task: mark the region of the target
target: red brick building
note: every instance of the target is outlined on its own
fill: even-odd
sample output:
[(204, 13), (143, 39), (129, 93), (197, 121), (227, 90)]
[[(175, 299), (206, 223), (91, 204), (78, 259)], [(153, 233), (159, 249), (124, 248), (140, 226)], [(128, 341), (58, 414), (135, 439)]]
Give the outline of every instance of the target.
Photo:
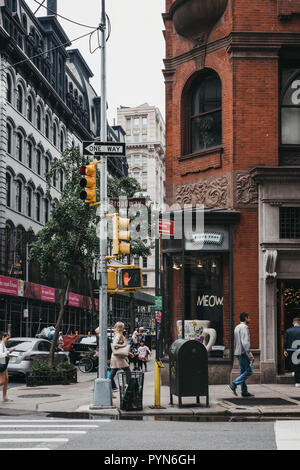
[(166, 185), (168, 205), (177, 204), (178, 209), (189, 203), (195, 218), (197, 204), (204, 204), (204, 228), (206, 236), (202, 249), (197, 243), (197, 237), (186, 232), (184, 240), (164, 240), (163, 245), (164, 267), (164, 297), (165, 319), (163, 326), (164, 337), (171, 341), (177, 339), (176, 321), (184, 319), (189, 320), (197, 319), (208, 320), (217, 332), (216, 344), (225, 346), (224, 358), (209, 358), (215, 382), (228, 382), (233, 360), (232, 334), (241, 312), (246, 311), (251, 315), (251, 343), (257, 358), (254, 381), (277, 382), (289, 369), (283, 358), (283, 330), (290, 326), (292, 317), (300, 311), (300, 84), (300, 0), (166, 0), (166, 11), (164, 15), (166, 48), (165, 70), (166, 104)]

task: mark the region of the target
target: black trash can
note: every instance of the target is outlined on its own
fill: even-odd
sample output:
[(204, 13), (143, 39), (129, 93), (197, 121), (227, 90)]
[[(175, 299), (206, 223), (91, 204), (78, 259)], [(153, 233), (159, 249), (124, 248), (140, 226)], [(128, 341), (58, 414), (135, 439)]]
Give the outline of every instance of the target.
[(128, 372), (119, 372), (118, 376), (120, 395), (120, 409), (124, 411), (139, 411), (143, 409), (143, 393), (144, 377), (144, 373), (139, 371), (132, 371)]
[(182, 405), (182, 397), (186, 397), (197, 396), (197, 404), (200, 404), (200, 396), (206, 396), (206, 406), (209, 406), (208, 370), (208, 355), (205, 346), (197, 340), (191, 340), (179, 339), (172, 344), (169, 351), (169, 363), (170, 385), (170, 404), (173, 405), (173, 394), (178, 396), (179, 404), (180, 408)]

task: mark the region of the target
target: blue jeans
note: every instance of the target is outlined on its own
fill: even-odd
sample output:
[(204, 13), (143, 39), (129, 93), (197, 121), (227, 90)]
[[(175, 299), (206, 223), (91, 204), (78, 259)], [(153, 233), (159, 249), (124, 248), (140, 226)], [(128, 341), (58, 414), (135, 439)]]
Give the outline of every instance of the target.
[(242, 395), (246, 395), (248, 392), (247, 386), (245, 381), (253, 374), (253, 370), (251, 362), (249, 358), (246, 354), (243, 354), (238, 356), (238, 360), (240, 372), (240, 376), (235, 379), (231, 384), (235, 387), (240, 384), (241, 384), (241, 391)]

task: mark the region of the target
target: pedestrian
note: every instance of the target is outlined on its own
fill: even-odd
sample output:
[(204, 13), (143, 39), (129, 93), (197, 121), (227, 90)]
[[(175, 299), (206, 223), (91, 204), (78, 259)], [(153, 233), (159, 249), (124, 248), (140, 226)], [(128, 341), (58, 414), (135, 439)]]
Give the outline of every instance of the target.
[(138, 345), (133, 343), (132, 342), (130, 349), (129, 357), (129, 361), (130, 365), (132, 362), (133, 366), (133, 370), (138, 370)]
[(124, 335), (125, 341), (125, 342), (127, 345), (131, 345), (132, 344), (132, 340), (129, 336), (129, 332), (127, 330)]
[(254, 395), (248, 392), (246, 381), (253, 373), (253, 369), (252, 365), (254, 361), (254, 357), (250, 350), (250, 335), (248, 326), (250, 319), (248, 313), (244, 312), (240, 314), (240, 324), (235, 327), (234, 334), (234, 353), (238, 358), (239, 367), (240, 371), (240, 376), (235, 379), (229, 386), (234, 395), (237, 396), (237, 392), (236, 390), (238, 385), (241, 385), (241, 393), (242, 397), (254, 397)]
[(138, 354), (139, 366), (140, 370), (142, 370), (144, 364), (145, 372), (147, 372), (147, 358), (149, 354), (151, 357), (151, 353), (148, 347), (146, 346), (144, 341), (142, 340), (138, 349)]
[(7, 398), (8, 378), (8, 374), (7, 367), (9, 359), (9, 353), (10, 353), (15, 349), (13, 348), (12, 348), (8, 350), (6, 346), (9, 339), (10, 339), (10, 335), (8, 333), (4, 332), (1, 336), (0, 351), (0, 387), (2, 384), (3, 397), (2, 401), (5, 402), (11, 402), (12, 400)]
[(137, 327), (136, 326), (132, 334), (132, 340), (133, 344), (137, 344), (138, 342), (138, 338), (139, 328)]
[(140, 327), (138, 331), (137, 341), (139, 346), (142, 341), (145, 343), (146, 342), (146, 338), (144, 332), (144, 328), (142, 327)]
[[(114, 326), (114, 333), (115, 331), (114, 338), (112, 344), (112, 352), (110, 364), (111, 368), (111, 372), (110, 376), (112, 387), (112, 391), (114, 392), (118, 390), (115, 382), (114, 378), (118, 370), (122, 369), (126, 372), (130, 372), (128, 355), (129, 353), (130, 346), (126, 344), (125, 339), (123, 334), (124, 330), (124, 323), (118, 321)], [(125, 349), (122, 351), (123, 348), (127, 348)]]
[(293, 320), (293, 326), (289, 328), (285, 331), (284, 340), (284, 356), (289, 359), (294, 373), (295, 381), (295, 387), (300, 387), (300, 364), (298, 363), (300, 358), (298, 353), (294, 354), (295, 351), (300, 348), (300, 318), (296, 316)]

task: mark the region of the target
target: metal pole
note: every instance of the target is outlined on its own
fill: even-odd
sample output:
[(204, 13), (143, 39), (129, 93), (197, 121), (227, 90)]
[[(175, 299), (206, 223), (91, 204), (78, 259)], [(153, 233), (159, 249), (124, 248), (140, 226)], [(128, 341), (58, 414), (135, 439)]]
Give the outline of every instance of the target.
[[(106, 264), (107, 246), (107, 222), (105, 217), (107, 210), (107, 156), (101, 157), (100, 172), (100, 199), (101, 203), (99, 207), (100, 219), (100, 240), (99, 244), (100, 254), (100, 275), (99, 298), (99, 366), (98, 377), (95, 381), (94, 386), (94, 399), (92, 408), (112, 407), (112, 400), (111, 381), (107, 377), (107, 268)], [(101, 0), (101, 21), (100, 25), (101, 43), (101, 92), (100, 125), (100, 137), (102, 142), (106, 142), (107, 138), (106, 91), (106, 23), (105, 0)]]

